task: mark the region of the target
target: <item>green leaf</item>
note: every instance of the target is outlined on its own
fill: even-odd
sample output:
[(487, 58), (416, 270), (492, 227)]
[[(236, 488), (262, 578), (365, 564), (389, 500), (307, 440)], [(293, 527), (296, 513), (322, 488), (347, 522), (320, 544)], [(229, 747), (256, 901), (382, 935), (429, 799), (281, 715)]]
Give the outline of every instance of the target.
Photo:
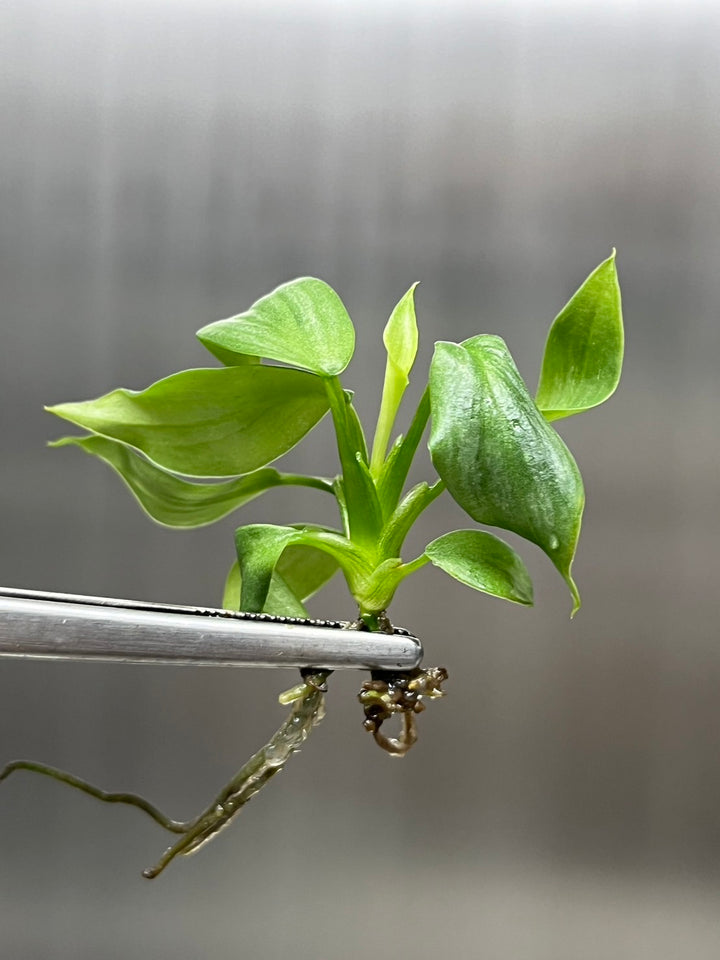
[(273, 573), (283, 551), (289, 545), (296, 533), (295, 528), (261, 524), (241, 527), (236, 531), (235, 540), (241, 578), (241, 588), (240, 609), (249, 612), (261, 612), (265, 607)]
[[(276, 566), (276, 571), (303, 602), (310, 598), (322, 588), (333, 576), (337, 571), (340, 565), (335, 557), (314, 547), (297, 545), (286, 548)], [(305, 530), (312, 529), (304, 526)]]
[(488, 532), (473, 530), (459, 530), (444, 535), (430, 543), (426, 548), (425, 553), (432, 563), (462, 583), (475, 589), (519, 604), (533, 605), (533, 591), (531, 579), (521, 558), (504, 542)]
[(322, 379), (301, 371), (250, 364), (229, 368), (187, 370), (160, 380), (142, 392), (120, 389), (92, 401), (60, 404), (47, 410), (81, 427), (138, 449), (152, 462), (169, 471), (195, 477), (226, 477), (249, 473), (271, 462), (292, 448), (327, 413), (328, 403)]
[[(333, 557), (314, 548), (299, 545), (287, 547), (281, 556), (273, 573), (267, 599), (263, 608), (263, 612), (286, 616), (308, 616), (302, 603), (319, 591), (337, 571), (338, 563)], [(240, 610), (241, 584), (240, 564), (236, 560), (231, 567), (226, 581), (223, 599), (223, 608)], [(286, 592), (290, 593), (292, 597), (285, 596)], [(294, 606), (294, 613), (289, 609)]]
[[(308, 584), (296, 570), (297, 558), (292, 558), (284, 565), (280, 565), (280, 559), (286, 548), (300, 546), (316, 549), (330, 555), (343, 570), (350, 584), (363, 582), (373, 570), (362, 552), (338, 533), (319, 527), (298, 527), (255, 524), (238, 528), (234, 534), (242, 582), (241, 609), (252, 612), (262, 611), (266, 601), (273, 573), (279, 570), (299, 594)], [(315, 570), (327, 572), (328, 568), (318, 563)]]
[(373, 446), (371, 462), (371, 470), (374, 476), (378, 475), (382, 468), (385, 454), (397, 413), (404, 393), (409, 383), (409, 375), (415, 360), (418, 344), (418, 334), (414, 303), (415, 282), (395, 307), (384, 330), (383, 339), (387, 354), (387, 359), (382, 397)]
[(536, 399), (537, 405), (547, 419), (553, 420), (579, 413), (602, 403), (615, 391), (621, 374), (624, 339), (620, 290), (613, 251), (612, 255), (597, 267), (554, 320), (548, 335)]
[(376, 548), (383, 521), (382, 511), (378, 497), (377, 490), (366, 461), (367, 452), (361, 425), (352, 403), (352, 394), (343, 390), (338, 377), (325, 379), (327, 395), (331, 408), (342, 472), (340, 502), (348, 527), (347, 532), (354, 542), (371, 552)]
[(345, 369), (353, 354), (355, 338), (354, 328), (344, 305), (334, 290), (320, 279), (308, 277), (294, 280), (279, 287), (253, 304), (249, 310), (234, 317), (207, 325), (196, 334), (201, 342), (224, 363), (233, 362), (232, 356), (250, 354), (304, 368), (322, 376), (333, 376)]
[(582, 480), (574, 459), (558, 434), (545, 420), (529, 395), (504, 342), (497, 336), (482, 335), (459, 344), (438, 342), (430, 370), (432, 424), (429, 445), (433, 462), (453, 498), (477, 522), (510, 530), (542, 547), (568, 584), (574, 600), (573, 614), (579, 607), (579, 597), (570, 572), (579, 534), (584, 503)]
[(386, 459), (377, 481), (378, 496), (385, 519), (394, 511), (399, 502), (414, 457), (430, 416), (430, 399), (427, 387), (421, 398), (414, 416), (406, 435), (397, 438)]
[[(280, 616), (307, 618), (308, 614), (305, 607), (283, 578), (276, 572), (272, 576), (268, 594), (262, 612)], [(229, 610), (240, 610), (241, 578), (239, 567), (237, 560), (232, 566), (226, 580), (222, 607)]]
[(97, 435), (82, 437), (64, 437), (49, 445), (55, 447), (74, 445), (97, 457), (113, 468), (126, 484), (145, 512), (158, 523), (172, 527), (198, 527), (215, 522), (267, 490), (283, 483), (283, 474), (272, 468), (264, 468), (233, 480), (214, 483), (200, 483), (184, 480), (156, 466), (120, 442)]

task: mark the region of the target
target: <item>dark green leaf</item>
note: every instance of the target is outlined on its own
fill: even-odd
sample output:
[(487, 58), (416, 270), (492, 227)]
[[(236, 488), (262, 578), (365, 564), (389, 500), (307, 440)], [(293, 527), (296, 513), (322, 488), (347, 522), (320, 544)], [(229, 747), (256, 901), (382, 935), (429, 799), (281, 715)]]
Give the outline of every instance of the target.
[(53, 447), (74, 445), (104, 461), (118, 473), (144, 510), (157, 522), (172, 527), (197, 527), (215, 522), (268, 489), (283, 483), (283, 475), (272, 468), (264, 468), (233, 480), (214, 483), (200, 483), (187, 481), (163, 470), (121, 443), (98, 435), (81, 437), (66, 437), (52, 443)]
[(429, 445), (434, 465), (454, 499), (476, 521), (515, 532), (543, 548), (567, 582), (574, 599), (574, 613), (580, 602), (570, 571), (579, 534), (584, 501), (582, 482), (577, 465), (559, 435), (545, 420), (530, 397), (504, 342), (499, 337), (482, 335), (460, 344), (437, 343), (431, 367), (430, 380), (432, 423)]
[(533, 605), (533, 591), (531, 579), (520, 557), (504, 542), (488, 532), (473, 530), (459, 530), (447, 534), (435, 540), (427, 546), (425, 553), (432, 563), (459, 581), (477, 590), (524, 605)]
[(141, 392), (119, 389), (92, 401), (60, 404), (47, 410), (83, 428), (136, 448), (161, 467), (172, 472), (197, 477), (226, 477), (249, 473), (271, 462), (292, 448), (326, 414), (328, 403), (322, 379), (301, 371), (249, 364), (230, 368), (187, 370), (159, 381)]
[(537, 394), (536, 403), (548, 421), (579, 413), (604, 402), (614, 391), (619, 381), (622, 366), (624, 341), (620, 289), (613, 255), (597, 267), (554, 320), (548, 335)]
[(232, 362), (232, 355), (254, 355), (301, 367), (323, 376), (337, 375), (349, 364), (354, 348), (354, 328), (342, 301), (330, 286), (318, 279), (306, 277), (284, 284), (256, 302), (248, 311), (234, 317), (213, 323), (201, 329), (197, 335), (201, 342), (224, 363)]

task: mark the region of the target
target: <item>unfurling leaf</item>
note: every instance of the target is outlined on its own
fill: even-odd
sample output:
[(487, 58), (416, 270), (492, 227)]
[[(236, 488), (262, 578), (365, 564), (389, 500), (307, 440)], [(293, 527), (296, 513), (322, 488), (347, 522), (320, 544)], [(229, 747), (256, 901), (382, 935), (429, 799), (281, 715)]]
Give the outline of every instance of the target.
[(624, 341), (621, 300), (613, 250), (613, 255), (597, 267), (554, 320), (548, 335), (536, 399), (537, 405), (547, 420), (553, 420), (579, 413), (604, 402), (614, 391), (619, 381), (622, 366)]
[(249, 473), (273, 461), (292, 448), (327, 412), (329, 406), (322, 379), (302, 371), (251, 364), (228, 368), (186, 370), (161, 380), (141, 392), (119, 389), (92, 401), (60, 404), (47, 410), (85, 429), (136, 448), (154, 463), (171, 472), (197, 477), (226, 477)]
[(254, 303), (250, 309), (234, 317), (209, 324), (196, 334), (205, 347), (224, 363), (239, 363), (238, 357), (253, 355), (300, 367), (322, 376), (335, 376), (345, 369), (353, 354), (355, 338), (352, 322), (340, 298), (328, 284), (316, 278), (306, 277), (284, 284)]
[(113, 468), (126, 484), (145, 512), (158, 523), (172, 527), (192, 528), (210, 524), (220, 519), (267, 490), (283, 483), (283, 474), (272, 468), (264, 468), (233, 480), (211, 483), (192, 482), (173, 475), (158, 467), (122, 443), (97, 435), (81, 437), (64, 437), (50, 444), (54, 447), (74, 445), (97, 457)]
[(425, 553), (432, 563), (462, 583), (477, 590), (524, 605), (533, 605), (533, 589), (529, 574), (521, 558), (504, 542), (488, 532), (475, 530), (459, 530), (444, 535), (430, 543), (426, 548)]
[(430, 374), (432, 421), (429, 445), (434, 465), (454, 499), (477, 522), (510, 530), (542, 547), (567, 582), (573, 596), (575, 613), (579, 606), (579, 597), (570, 573), (579, 534), (584, 503), (582, 480), (574, 459), (558, 434), (545, 420), (529, 395), (504, 342), (497, 336), (481, 335), (459, 344), (437, 343)]
[(398, 410), (404, 393), (409, 383), (409, 375), (415, 360), (418, 344), (418, 334), (414, 303), (414, 291), (417, 283), (412, 286), (395, 307), (383, 332), (383, 340), (387, 353), (387, 359), (381, 403), (373, 446), (371, 465), (372, 473), (377, 476), (381, 471), (387, 447)]

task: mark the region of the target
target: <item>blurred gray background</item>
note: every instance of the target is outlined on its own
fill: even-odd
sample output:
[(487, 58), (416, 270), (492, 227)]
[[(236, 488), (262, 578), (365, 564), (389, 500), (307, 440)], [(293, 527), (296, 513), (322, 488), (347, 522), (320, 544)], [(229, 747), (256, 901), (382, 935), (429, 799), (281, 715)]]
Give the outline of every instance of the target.
[[(587, 274), (617, 246), (627, 328), (625, 380), (608, 406), (560, 425), (584, 472), (589, 501), (576, 569), (585, 607), (571, 624), (566, 589), (539, 550), (522, 548), (537, 585), (534, 611), (485, 598), (426, 568), (398, 594), (393, 617), (422, 635), (429, 659), (450, 669), (449, 696), (422, 715), (421, 742), (403, 763), (388, 759), (362, 730), (354, 675), (334, 676), (326, 721), (284, 773), (215, 844), (149, 885), (138, 874), (166, 847), (166, 835), (135, 810), (102, 805), (50, 782), (19, 774), (0, 788), (0, 957), (15, 960), (123, 958), (365, 958), (369, 955), (537, 960), (714, 959), (720, 954), (720, 649), (717, 625), (720, 307), (720, 6), (708, 3), (311, 3), (7, 0), (0, 7), (2, 322), (0, 357), (0, 584), (216, 605), (232, 555), (233, 519), (193, 533), (153, 527), (109, 470), (73, 449), (47, 450), (45, 442), (67, 431), (42, 411), (42, 404), (95, 396), (119, 385), (138, 388), (179, 369), (209, 362), (193, 331), (243, 309), (280, 282), (309, 272), (338, 289), (358, 327), (358, 352), (345, 377), (368, 424), (376, 413), (384, 362), (380, 332), (393, 305), (415, 279), (422, 341), (411, 399), (417, 398), (435, 340), (499, 332), (534, 387), (547, 325)], [(295, 681), (293, 673), (5, 662), (0, 667), (0, 762), (22, 755), (66, 767), (108, 788), (141, 791), (178, 818), (193, 815), (282, 719), (275, 694)], [(330, 506), (314, 491), (274, 491), (245, 510), (244, 521), (333, 520)], [(331, 425), (325, 423), (286, 459), (298, 470), (335, 471)], [(430, 510), (412, 547), (465, 522), (447, 497)], [(312, 606), (316, 615), (354, 615), (340, 581)]]

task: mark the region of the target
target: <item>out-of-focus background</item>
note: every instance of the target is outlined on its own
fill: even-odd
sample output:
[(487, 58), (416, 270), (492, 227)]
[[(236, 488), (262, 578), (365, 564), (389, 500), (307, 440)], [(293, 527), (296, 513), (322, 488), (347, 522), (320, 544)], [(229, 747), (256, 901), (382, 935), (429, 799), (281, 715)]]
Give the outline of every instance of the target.
[[(193, 337), (200, 325), (238, 312), (279, 283), (302, 274), (319, 275), (338, 289), (358, 327), (358, 350), (345, 378), (369, 424), (376, 413), (384, 362), (380, 334), (391, 308), (415, 279), (422, 343), (411, 399), (417, 399), (434, 341), (493, 331), (504, 336), (534, 387), (547, 326), (584, 277), (617, 246), (627, 328), (625, 380), (608, 406), (559, 425), (585, 474), (589, 498), (576, 571), (585, 606), (571, 624), (568, 592), (539, 550), (523, 548), (536, 583), (536, 608), (528, 611), (475, 593), (428, 569), (399, 592), (393, 618), (421, 633), (430, 660), (449, 667), (448, 697), (422, 715), (421, 742), (402, 763), (382, 755), (362, 729), (354, 675), (333, 677), (327, 720), (283, 775), (210, 848), (149, 884), (138, 875), (167, 845), (166, 835), (133, 809), (105, 806), (50, 782), (20, 774), (0, 787), (0, 955), (10, 960), (152, 958), (365, 958), (370, 955), (538, 960), (708, 960), (720, 954), (720, 638), (718, 634), (720, 269), (720, 10), (715, 3), (479, 3), (310, 3), (10, 0), (0, 10), (2, 337), (0, 348), (0, 584), (186, 603), (217, 604), (232, 551), (233, 518), (198, 532), (153, 527), (109, 470), (73, 449), (47, 450), (46, 441), (67, 432), (41, 405), (149, 383), (179, 369), (212, 363)], [(295, 682), (293, 673), (9, 662), (0, 664), (0, 763), (17, 756), (45, 760), (112, 788), (140, 791), (178, 818), (194, 814), (281, 720), (276, 693)], [(245, 521), (332, 520), (328, 505), (316, 492), (272, 492), (243, 511)], [(336, 470), (330, 424), (324, 422), (285, 462), (314, 473)], [(465, 522), (445, 497), (430, 510), (414, 545)], [(354, 615), (340, 581), (312, 606), (317, 616)]]

